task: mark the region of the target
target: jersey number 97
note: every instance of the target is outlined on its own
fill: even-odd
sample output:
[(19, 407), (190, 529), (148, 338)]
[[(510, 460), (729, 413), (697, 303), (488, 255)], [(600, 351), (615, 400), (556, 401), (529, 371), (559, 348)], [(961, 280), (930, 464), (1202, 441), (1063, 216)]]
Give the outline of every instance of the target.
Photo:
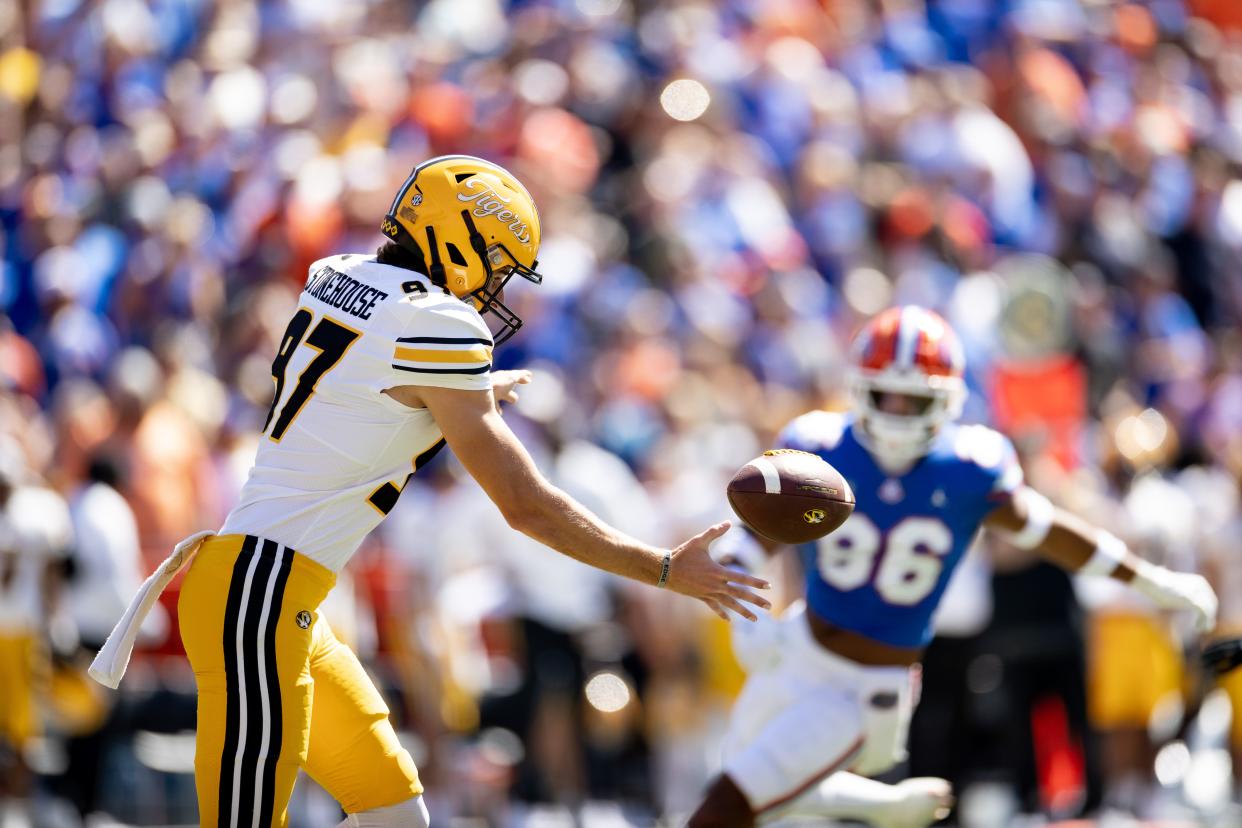
[(320, 379), (343, 358), (360, 333), (326, 316), (313, 328), (304, 343), (317, 353), (298, 377), (297, 384), (272, 425), (273, 416), (284, 394), (286, 369), (315, 317), (309, 310), (302, 308), (294, 315), (285, 332), (272, 367), (272, 375), (275, 385), (274, 395), (263, 429), (264, 433), (271, 426), (270, 438), (278, 443), (313, 393)]

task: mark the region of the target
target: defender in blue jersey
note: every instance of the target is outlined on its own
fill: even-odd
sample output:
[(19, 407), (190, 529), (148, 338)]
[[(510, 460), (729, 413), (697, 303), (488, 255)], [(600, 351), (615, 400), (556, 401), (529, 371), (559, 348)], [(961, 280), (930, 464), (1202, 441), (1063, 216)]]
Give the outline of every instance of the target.
[[(932, 617), (952, 574), (982, 526), (1004, 533), (1010, 542), (1038, 553), (1073, 572), (1111, 576), (1130, 584), (1163, 608), (1194, 611), (1202, 631), (1214, 625), (1217, 601), (1210, 585), (1199, 575), (1172, 572), (1134, 556), (1121, 540), (1061, 511), (1027, 485), (1010, 440), (985, 426), (956, 424), (965, 398), (962, 351), (952, 331), (938, 315), (914, 306), (885, 310), (862, 330), (853, 344), (852, 413), (811, 412), (796, 419), (781, 432), (780, 446), (819, 455), (844, 474), (858, 501), (854, 513), (836, 533), (799, 549), (807, 571), (805, 605), (776, 622), (734, 629), (734, 649), (751, 674), (736, 704), (725, 746), (724, 770), (690, 821), (692, 828), (752, 825), (759, 817), (794, 814), (857, 819), (885, 828), (909, 828), (931, 824), (944, 809), (950, 793), (944, 780), (909, 780), (893, 787), (869, 780), (903, 760), (910, 717), (917, 700), (918, 662), (932, 635)], [(739, 532), (717, 545), (725, 559), (750, 570), (762, 563), (763, 548), (748, 535)]]
[(808, 573), (806, 599), (810, 611), (824, 621), (894, 647), (919, 649), (931, 642), (931, 618), (947, 586), (949, 577), (986, 519), (1014, 496), (1023, 484), (1022, 470), (1009, 440), (985, 426), (948, 424), (939, 430), (925, 455), (902, 475), (889, 474), (860, 441), (859, 427), (853, 416), (814, 411), (793, 421), (781, 435), (781, 446), (815, 453), (843, 472), (858, 500), (854, 514), (840, 529), (818, 543), (798, 548)]

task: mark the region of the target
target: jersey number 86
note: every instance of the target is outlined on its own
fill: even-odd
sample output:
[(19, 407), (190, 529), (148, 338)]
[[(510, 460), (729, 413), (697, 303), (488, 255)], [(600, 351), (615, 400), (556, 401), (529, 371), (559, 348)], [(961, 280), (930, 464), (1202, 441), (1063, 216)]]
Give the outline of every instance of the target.
[(856, 589), (872, 581), (878, 594), (888, 603), (909, 607), (926, 598), (937, 585), (943, 566), (943, 556), (952, 549), (952, 533), (942, 521), (927, 517), (908, 517), (897, 524), (885, 536), (866, 516), (856, 512), (845, 524), (817, 544), (818, 570), (825, 581), (842, 592)]

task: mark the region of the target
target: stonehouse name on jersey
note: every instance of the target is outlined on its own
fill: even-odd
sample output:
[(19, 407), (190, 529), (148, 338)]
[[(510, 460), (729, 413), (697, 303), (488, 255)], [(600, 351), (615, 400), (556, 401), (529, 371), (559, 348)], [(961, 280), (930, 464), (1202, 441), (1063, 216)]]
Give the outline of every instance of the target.
[(364, 320), (369, 319), (376, 304), (388, 297), (387, 293), (334, 270), (329, 266), (325, 266), (313, 273), (303, 291), (333, 307)]

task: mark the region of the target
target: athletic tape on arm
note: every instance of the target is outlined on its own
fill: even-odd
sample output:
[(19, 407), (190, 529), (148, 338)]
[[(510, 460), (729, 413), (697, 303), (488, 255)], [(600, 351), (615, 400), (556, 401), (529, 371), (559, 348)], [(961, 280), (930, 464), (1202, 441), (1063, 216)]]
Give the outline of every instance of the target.
[(1044, 541), (1050, 532), (1055, 514), (1055, 507), (1046, 497), (1032, 489), (1026, 488), (1021, 495), (1026, 511), (1027, 520), (1022, 529), (1009, 535), (1007, 539), (1014, 545), (1020, 548), (1030, 550), (1038, 548)]
[(1090, 559), (1078, 570), (1078, 574), (1093, 576), (1111, 576), (1117, 568), (1130, 554), (1125, 542), (1108, 532), (1100, 530), (1097, 535), (1097, 545)]

